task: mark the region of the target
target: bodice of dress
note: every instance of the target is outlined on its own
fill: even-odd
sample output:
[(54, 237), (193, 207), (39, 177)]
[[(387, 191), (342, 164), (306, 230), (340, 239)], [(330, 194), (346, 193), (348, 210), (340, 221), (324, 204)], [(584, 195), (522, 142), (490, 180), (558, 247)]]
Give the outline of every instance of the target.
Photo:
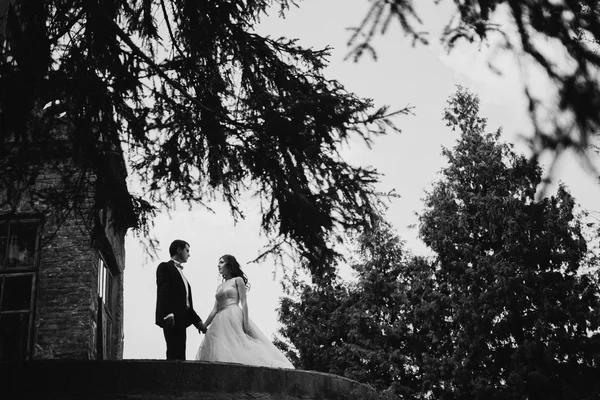
[(237, 305), (239, 301), (239, 297), (238, 292), (234, 284), (229, 282), (225, 282), (216, 292), (216, 298), (219, 311), (233, 305)]

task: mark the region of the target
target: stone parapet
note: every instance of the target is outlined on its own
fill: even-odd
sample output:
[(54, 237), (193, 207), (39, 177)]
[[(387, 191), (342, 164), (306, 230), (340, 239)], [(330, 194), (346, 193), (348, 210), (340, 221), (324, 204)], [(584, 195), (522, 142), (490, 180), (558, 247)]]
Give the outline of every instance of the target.
[(22, 364), (0, 364), (0, 374), (5, 380), (2, 390), (2, 399), (40, 400), (44, 399), (61, 400), (83, 399), (96, 400), (127, 400), (131, 399), (160, 400), (172, 399), (185, 400), (197, 399), (218, 400), (254, 399), (267, 400), (326, 400), (357, 399), (372, 400), (377, 399), (377, 394), (371, 387), (339, 376), (317, 372), (248, 366), (235, 364), (188, 361), (132, 360), (114, 361), (78, 361), (40, 360)]

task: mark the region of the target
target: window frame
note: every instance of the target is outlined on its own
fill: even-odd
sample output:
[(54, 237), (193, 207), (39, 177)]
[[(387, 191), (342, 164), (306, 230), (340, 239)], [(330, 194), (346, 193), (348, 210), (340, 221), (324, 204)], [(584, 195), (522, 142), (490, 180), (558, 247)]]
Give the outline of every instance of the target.
[[(18, 314), (23, 314), (28, 313), (28, 319), (27, 334), (25, 350), (25, 360), (17, 360), (20, 361), (30, 361), (32, 357), (32, 345), (33, 341), (36, 306), (37, 282), (41, 256), (41, 237), (43, 221), (42, 217), (37, 217), (25, 216), (21, 217), (13, 215), (9, 217), (0, 217), (0, 225), (8, 225), (6, 245), (3, 254), (4, 259), (0, 261), (0, 325), (3, 315)], [(19, 226), (30, 225), (34, 226), (33, 233), (35, 235), (34, 242), (34, 252), (32, 264), (27, 266), (8, 267), (5, 261), (8, 256), (8, 246), (10, 245), (11, 231), (11, 226)], [(6, 293), (6, 283), (9, 279), (21, 276), (31, 276), (31, 281), (29, 303), (29, 309), (10, 310), (4, 311), (4, 297)]]
[[(97, 324), (98, 328), (97, 341), (97, 358), (102, 359), (113, 359), (112, 354), (112, 341), (114, 334), (113, 330), (114, 326), (115, 318), (116, 300), (114, 286), (115, 288), (115, 275), (101, 253), (97, 251), (98, 258), (97, 265), (97, 275), (98, 279), (97, 283), (98, 299)], [(106, 324), (103, 316), (106, 316)]]

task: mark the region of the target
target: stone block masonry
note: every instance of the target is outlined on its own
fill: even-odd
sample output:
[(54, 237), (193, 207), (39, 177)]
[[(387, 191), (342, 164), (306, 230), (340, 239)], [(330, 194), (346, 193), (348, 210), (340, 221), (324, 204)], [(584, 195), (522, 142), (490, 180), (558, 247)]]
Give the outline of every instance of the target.
[(33, 359), (95, 359), (96, 353), (95, 331), (97, 315), (97, 272), (94, 267), (97, 258), (89, 236), (81, 227), (82, 222), (75, 218), (57, 227), (52, 224), (44, 225), (43, 244), (47, 238), (46, 245), (42, 245), (37, 282), (37, 291), (34, 339), (35, 345)]
[[(0, 219), (15, 221), (31, 219), (40, 221), (39, 256), (35, 270), (33, 321), (31, 328), (30, 350), (26, 357), (30, 360), (54, 359), (93, 360), (100, 358), (118, 359), (123, 357), (123, 270), (125, 266), (124, 239), (127, 227), (112, 227), (109, 220), (112, 212), (108, 204), (99, 213), (94, 207), (98, 189), (96, 177), (92, 174), (86, 174), (83, 180), (78, 172), (72, 178), (84, 183), (74, 191), (73, 182), (66, 180), (62, 170), (72, 170), (76, 167), (67, 161), (51, 163), (38, 175), (33, 188), (25, 188), (0, 209)], [(105, 309), (99, 301), (99, 266), (101, 258), (110, 271), (111, 286), (110, 311), (110, 330), (106, 333), (99, 330), (99, 322)], [(39, 194), (45, 191), (59, 193), (66, 188), (63, 200), (57, 204), (47, 202)], [(21, 271), (0, 269), (0, 274), (7, 276)], [(103, 341), (108, 341), (103, 352), (98, 353)], [(7, 199), (7, 193), (0, 193), (0, 198)]]
[(2, 387), (7, 399), (36, 400), (48, 399), (59, 400), (85, 399), (90, 400), (164, 400), (168, 399), (189, 400), (195, 399), (224, 400), (251, 399), (272, 400), (378, 400), (377, 392), (371, 387), (336, 375), (307, 371), (245, 366), (237, 364), (181, 361), (131, 360), (124, 361), (39, 361), (21, 365), (0, 365), (0, 375), (8, 378), (9, 385)]

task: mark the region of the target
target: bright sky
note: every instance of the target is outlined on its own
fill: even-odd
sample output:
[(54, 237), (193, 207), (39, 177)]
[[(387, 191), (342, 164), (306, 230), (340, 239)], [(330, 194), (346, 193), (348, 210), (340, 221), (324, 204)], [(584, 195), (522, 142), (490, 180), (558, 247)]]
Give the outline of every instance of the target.
[[(387, 216), (412, 252), (422, 254), (427, 250), (416, 238), (416, 230), (407, 227), (418, 222), (415, 213), (421, 211), (424, 191), (439, 178), (437, 174), (445, 162), (441, 155), (441, 146), (452, 147), (458, 134), (450, 131), (440, 119), (447, 99), (455, 90), (455, 85), (463, 85), (479, 95), (481, 102), (481, 115), (487, 118), (490, 132), (502, 126), (504, 140), (515, 143), (517, 150), (527, 153), (527, 148), (519, 139), (520, 134), (526, 135), (531, 131), (517, 63), (512, 58), (498, 58), (497, 66), (501, 68), (504, 76), (497, 76), (487, 68), (490, 51), (462, 45), (448, 56), (437, 43), (438, 31), (447, 22), (452, 2), (443, 2), (437, 7), (431, 2), (419, 2), (425, 26), (431, 33), (431, 45), (413, 48), (409, 39), (404, 37), (395, 22), (385, 36), (374, 41), (379, 56), (376, 62), (366, 55), (358, 64), (344, 58), (349, 50), (346, 45), (351, 33), (346, 28), (359, 24), (370, 3), (365, 0), (299, 1), (300, 7), (290, 10), (286, 19), (279, 19), (276, 12), (263, 20), (256, 31), (276, 37), (298, 38), (301, 45), (318, 49), (327, 46), (333, 47), (326, 77), (340, 81), (349, 90), (361, 96), (374, 99), (376, 105), (390, 105), (394, 110), (413, 105), (415, 116), (401, 116), (396, 121), (403, 133), (376, 138), (371, 151), (361, 142), (352, 143), (344, 149), (344, 156), (351, 164), (376, 167), (383, 175), (379, 188), (383, 191), (394, 189), (402, 197), (393, 202)], [(125, 301), (125, 336), (124, 359), (165, 359), (165, 346), (162, 330), (154, 324), (156, 294), (155, 273), (158, 262), (169, 260), (168, 245), (176, 238), (188, 241), (191, 246), (191, 256), (184, 270), (193, 292), (194, 308), (204, 320), (212, 308), (216, 287), (220, 281), (217, 272), (217, 261), (222, 254), (232, 254), (238, 259), (252, 286), (248, 296), (250, 317), (269, 338), (278, 328), (276, 309), (281, 293), (278, 270), (274, 277), (274, 265), (268, 261), (258, 264), (245, 264), (258, 255), (267, 240), (259, 235), (260, 211), (256, 202), (247, 196), (241, 203), (248, 217), (234, 226), (226, 204), (212, 203), (214, 214), (199, 206), (189, 210), (184, 207), (159, 215), (152, 232), (160, 241), (159, 260), (150, 260), (145, 256), (138, 240), (130, 235), (126, 238)], [(594, 209), (600, 198), (600, 187), (592, 176), (587, 175), (572, 156), (564, 156), (559, 166), (558, 175), (585, 208)], [(194, 359), (202, 337), (191, 327), (188, 331), (187, 360)], [(547, 87), (541, 81), (536, 87), (542, 96)]]

